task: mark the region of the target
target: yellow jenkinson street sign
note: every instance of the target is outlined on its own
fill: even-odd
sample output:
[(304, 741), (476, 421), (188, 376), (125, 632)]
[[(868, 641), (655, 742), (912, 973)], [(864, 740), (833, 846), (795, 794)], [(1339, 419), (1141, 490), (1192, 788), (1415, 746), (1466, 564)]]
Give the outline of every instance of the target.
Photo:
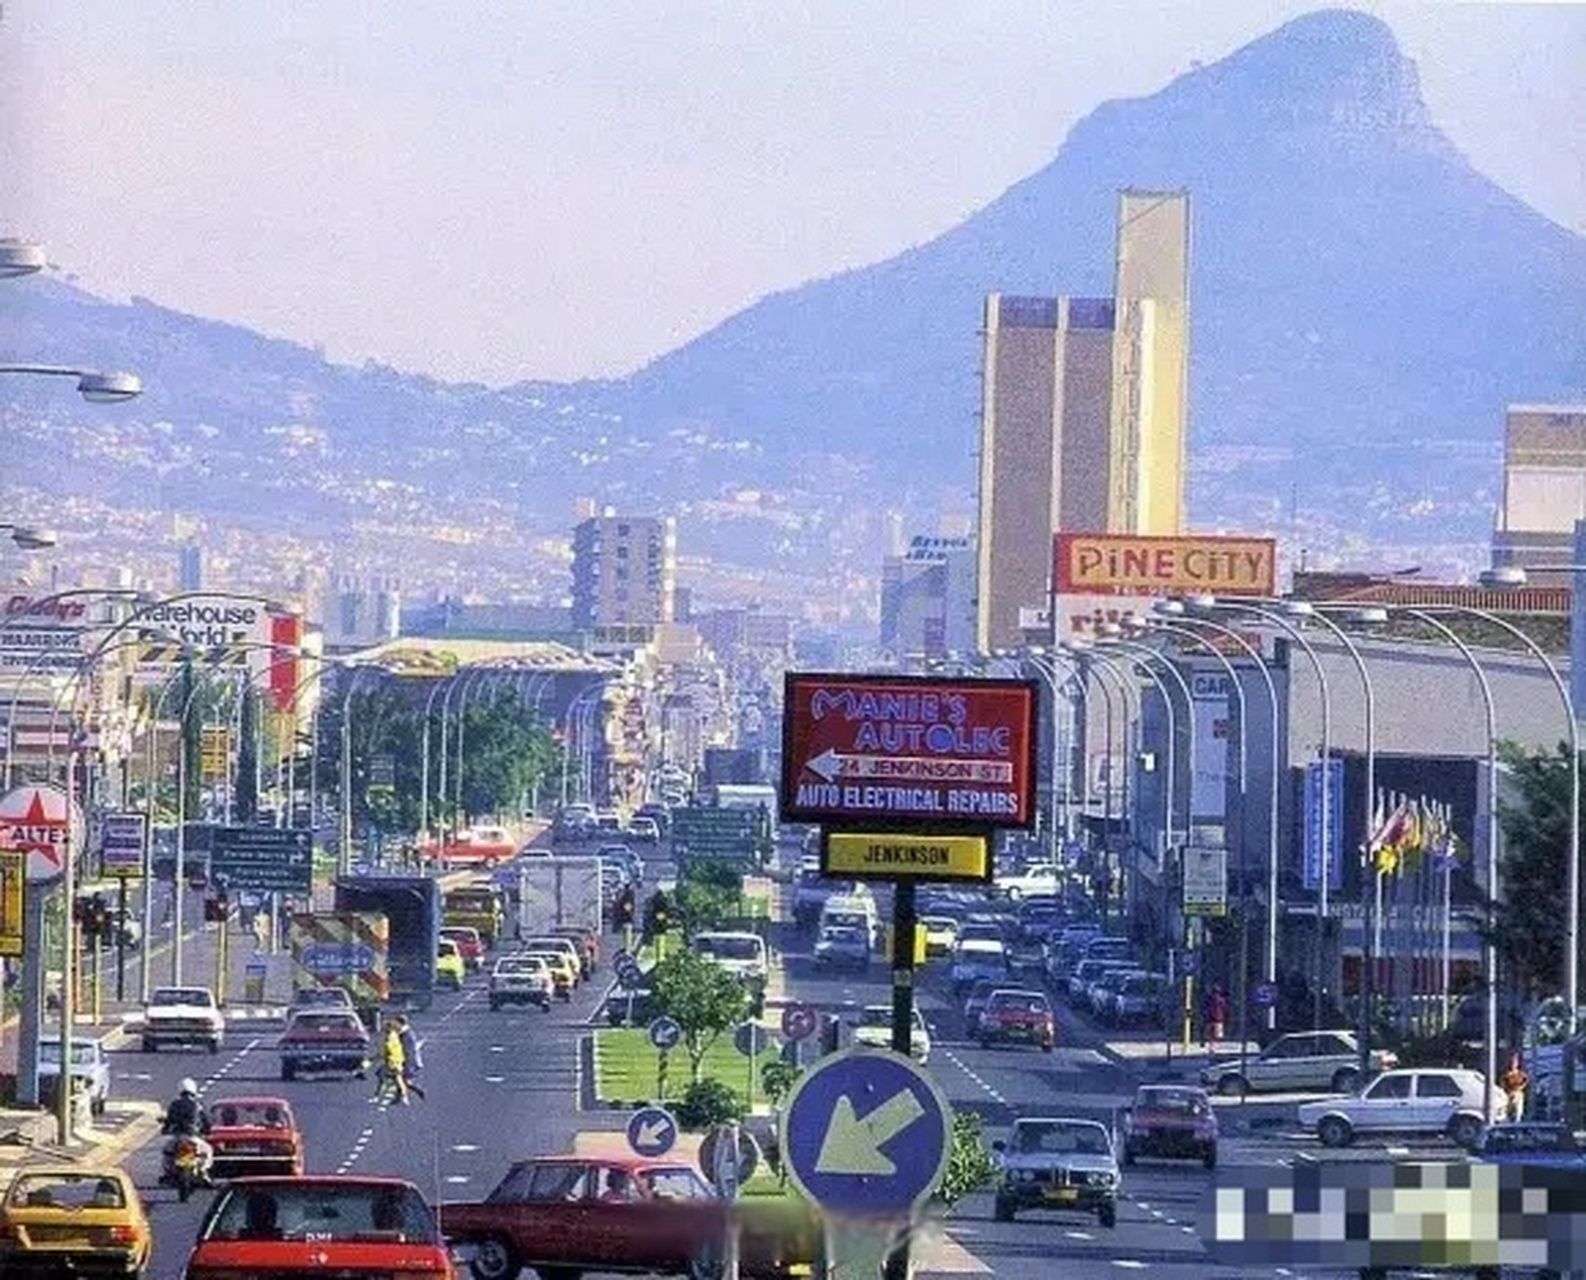
[(24, 952), (26, 853), (0, 850), (0, 957), (21, 957)]
[(983, 835), (930, 835), (833, 832), (826, 834), (822, 872), (827, 876), (866, 878), (913, 879), (925, 881), (989, 881), (991, 872), (989, 840)]

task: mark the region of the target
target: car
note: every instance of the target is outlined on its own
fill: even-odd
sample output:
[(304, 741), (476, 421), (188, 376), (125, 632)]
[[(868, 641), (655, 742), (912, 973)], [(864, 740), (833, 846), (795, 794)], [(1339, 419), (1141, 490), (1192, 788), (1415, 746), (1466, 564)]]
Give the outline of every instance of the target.
[(626, 831), (628, 837), (642, 843), (655, 844), (660, 842), (662, 835), (659, 823), (652, 816), (635, 814), (629, 821)]
[(574, 942), (579, 954), (581, 979), (587, 979), (593, 975), (597, 969), (600, 956), (600, 935), (596, 930), (576, 925), (555, 926), (548, 936), (564, 937)]
[(578, 964), (565, 950), (548, 950), (530, 949), (518, 954), (531, 958), (539, 958), (550, 971), (555, 998), (568, 1003), (578, 982)]
[[(70, 1074), (74, 1088), (87, 1097), (91, 1113), (96, 1116), (103, 1114), (111, 1091), (112, 1074), (103, 1043), (97, 1039), (86, 1037), (74, 1037), (72, 1041)], [(61, 1070), (61, 1039), (57, 1034), (41, 1036), (38, 1043), (37, 1073), (41, 1092), (48, 1090), (51, 1094), (58, 1087)]]
[(1501, 1088), (1488, 1085), (1481, 1073), (1460, 1068), (1400, 1068), (1383, 1072), (1358, 1095), (1303, 1104), (1297, 1109), (1300, 1127), (1314, 1132), (1323, 1145), (1334, 1148), (1349, 1146), (1359, 1134), (1389, 1134), (1401, 1136), (1445, 1136), (1467, 1149), (1474, 1146), (1484, 1130), (1487, 1103), (1490, 1097), (1492, 1114), (1502, 1115), (1505, 1100)]
[(769, 963), (765, 942), (758, 934), (739, 931), (708, 931), (695, 934), (692, 945), (696, 953), (713, 961), (733, 977), (743, 982), (763, 984), (768, 979)]
[(544, 959), (530, 955), (508, 955), (498, 959), (489, 978), (489, 1007), (493, 1012), (509, 1004), (533, 1004), (544, 1010), (549, 1010), (555, 985), (551, 969)]
[(200, 1277), (324, 1275), (331, 1276), (420, 1276), (451, 1280), (455, 1272), (435, 1215), (415, 1185), (399, 1178), (315, 1175), (300, 1177), (258, 1177), (222, 1186), (201, 1224), (185, 1268), (190, 1280)]
[(955, 995), (961, 996), (982, 979), (1006, 983), (1010, 973), (1005, 945), (1000, 940), (965, 938), (962, 933), (955, 949), (950, 977)]
[(1114, 1228), (1121, 1177), (1109, 1131), (1097, 1121), (1070, 1117), (1022, 1118), (1015, 1121), (1007, 1141), (992, 1144), (1002, 1166), (994, 1201), (994, 1218), (1000, 1222), (1012, 1222), (1018, 1212), (1035, 1209), (1070, 1211), (1093, 1215), (1102, 1227)]
[(217, 1054), (224, 1040), (224, 1018), (212, 991), (205, 987), (163, 986), (154, 988), (146, 1001), (140, 1039), (143, 1052), (155, 1052), (168, 1045), (199, 1046)]
[(925, 950), (928, 959), (950, 955), (958, 938), (959, 922), (954, 917), (942, 915), (921, 916), (919, 923), (925, 931)]
[(1471, 1160), (1482, 1163), (1552, 1168), (1576, 1171), (1586, 1178), (1586, 1134), (1560, 1123), (1514, 1122), (1488, 1126), (1476, 1144)]
[(466, 980), (468, 966), (457, 943), (450, 938), (440, 937), (437, 942), (435, 973), (437, 985), (448, 986), (455, 990), (461, 990)]
[(817, 970), (831, 970), (848, 969), (862, 972), (868, 969), (871, 958), (870, 939), (863, 929), (847, 926), (827, 926), (821, 930), (814, 948), (812, 962)]
[(1062, 872), (1053, 864), (1035, 864), (1013, 874), (996, 876), (994, 886), (996, 891), (1011, 900), (1016, 901), (1033, 896), (1054, 897), (1062, 890)]
[(1117, 969), (1139, 970), (1133, 961), (1126, 959), (1086, 959), (1080, 961), (1068, 975), (1064, 987), (1064, 995), (1069, 1005), (1081, 1008), (1088, 1007), (1088, 992), (1093, 983), (1108, 972)]
[(601, 1007), (601, 1016), (610, 1026), (646, 1027), (658, 1017), (662, 1011), (654, 992), (645, 987), (628, 990), (614, 990), (606, 998)]
[(976, 1035), (981, 1018), (993, 992), (1003, 988), (1003, 983), (992, 979), (982, 979), (974, 983), (965, 996), (962, 1011), (966, 1036), (972, 1038)]
[[(1263, 1091), (1351, 1093), (1361, 1085), (1359, 1042), (1353, 1032), (1342, 1030), (1292, 1033), (1278, 1037), (1258, 1055), (1241, 1062), (1234, 1060), (1214, 1063), (1201, 1070), (1200, 1083), (1208, 1089), (1234, 1096)], [(1390, 1051), (1372, 1050), (1368, 1065), (1372, 1075), (1398, 1067), (1398, 1057)]]
[(19, 1169), (0, 1203), (0, 1275), (122, 1276), (131, 1278), (143, 1276), (153, 1250), (150, 1224), (132, 1177), (117, 1167), (43, 1165)]
[(795, 922), (802, 930), (816, 926), (826, 902), (833, 894), (833, 885), (821, 875), (818, 856), (813, 866), (801, 865), (794, 884), (792, 898), (792, 910)]
[[(888, 1004), (868, 1005), (861, 1011), (853, 1032), (853, 1044), (869, 1048), (890, 1048), (892, 1043), (892, 1006)], [(928, 1026), (917, 1006), (913, 1009), (910, 1039), (910, 1056), (922, 1066), (928, 1063), (932, 1046)]]
[(345, 987), (337, 986), (324, 986), (300, 987), (294, 990), (289, 1006), (289, 1012), (301, 1009), (334, 1008), (352, 1011), (356, 1009), (351, 994)]
[(467, 1260), (477, 1280), (507, 1280), (532, 1266), (541, 1277), (600, 1272), (701, 1276), (713, 1275), (733, 1214), (740, 1224), (740, 1262), (744, 1275), (771, 1276), (803, 1275), (814, 1258), (820, 1230), (813, 1211), (779, 1209), (747, 1203), (734, 1208), (725, 1203), (690, 1164), (680, 1160), (646, 1160), (635, 1157), (542, 1156), (518, 1161), (482, 1201), (447, 1203), (440, 1207), (441, 1228), (458, 1256)]
[(1091, 982), (1085, 992), (1085, 1003), (1092, 1015), (1105, 1022), (1114, 996), (1126, 981), (1132, 977), (1145, 975), (1145, 970), (1133, 964), (1107, 970)]
[(488, 948), (484, 937), (475, 926), (448, 926), (440, 929), (439, 936), (441, 940), (452, 942), (461, 956), (468, 971), (475, 972), (482, 970)]
[(1055, 1046), (1056, 1024), (1050, 1004), (1044, 993), (1025, 989), (996, 989), (990, 994), (977, 1022), (973, 1035), (981, 1047), (1008, 1044), (1027, 1044), (1051, 1054)]
[(524, 953), (547, 953), (563, 956), (576, 986), (583, 981), (583, 948), (580, 942), (562, 933), (548, 932), (524, 938), (520, 949)]
[(645, 876), (645, 867), (643, 861), (632, 848), (624, 844), (604, 844), (597, 849), (596, 856), (622, 869), (627, 882), (639, 887), (643, 885)]
[(268, 1174), (295, 1176), (304, 1173), (304, 1152), (303, 1141), (290, 1105), (284, 1098), (264, 1096), (223, 1097), (206, 1107), (212, 1126), (206, 1137), (212, 1149), (211, 1177), (221, 1179)]
[(1119, 1026), (1146, 1023), (1160, 1025), (1165, 1023), (1175, 989), (1166, 974), (1148, 973), (1131, 973), (1112, 991), (1107, 1005), (1102, 1013), (1103, 1021)]
[(1201, 1088), (1179, 1085), (1142, 1085), (1136, 1091), (1132, 1103), (1120, 1112), (1122, 1163), (1127, 1167), (1140, 1158), (1189, 1159), (1199, 1160), (1208, 1170), (1217, 1166), (1219, 1126), (1210, 1095)]
[(281, 1079), (289, 1081), (303, 1074), (345, 1073), (362, 1079), (369, 1067), (373, 1040), (362, 1020), (354, 1013), (334, 1008), (301, 1010), (290, 1014), (286, 1026), (277, 1042)]

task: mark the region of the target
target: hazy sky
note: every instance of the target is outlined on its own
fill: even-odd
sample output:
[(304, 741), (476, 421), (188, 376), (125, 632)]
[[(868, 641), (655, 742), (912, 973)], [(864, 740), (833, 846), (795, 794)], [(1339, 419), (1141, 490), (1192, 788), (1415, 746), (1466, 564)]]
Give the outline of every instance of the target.
[[(322, 345), (334, 360), (371, 358), (450, 379), (572, 378), (628, 372), (768, 292), (887, 256), (945, 230), (1051, 159), (1072, 123), (1106, 98), (1149, 94), (1196, 61), (1212, 61), (1316, 4), (1278, 0), (961, 0), (671, 0), (319, 0), (5, 0), (0, 30), (0, 233), (38, 238), (82, 284)], [(1359, 5), (1385, 17), (1419, 67), (1432, 114), (1479, 168), (1562, 224), (1586, 231), (1586, 4), (1437, 3)]]

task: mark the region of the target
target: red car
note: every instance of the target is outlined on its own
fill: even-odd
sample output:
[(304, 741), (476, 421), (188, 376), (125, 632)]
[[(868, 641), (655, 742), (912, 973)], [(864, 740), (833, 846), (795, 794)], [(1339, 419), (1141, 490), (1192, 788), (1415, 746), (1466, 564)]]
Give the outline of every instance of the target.
[(1043, 992), (1016, 989), (998, 989), (991, 994), (979, 1018), (974, 1037), (983, 1048), (996, 1044), (1029, 1044), (1051, 1054), (1055, 1046), (1056, 1032), (1055, 1021), (1050, 1004)]
[(1208, 1169), (1216, 1167), (1219, 1129), (1213, 1105), (1206, 1091), (1197, 1087), (1173, 1085), (1145, 1085), (1138, 1089), (1132, 1106), (1122, 1111), (1122, 1163), (1129, 1166), (1142, 1157), (1198, 1160)]
[(438, 931), (440, 938), (448, 940), (455, 944), (468, 970), (473, 973), (481, 970), (486, 956), (487, 949), (483, 938), (478, 929), (472, 926), (447, 926)]
[(455, 1272), (432, 1211), (414, 1185), (396, 1178), (328, 1177), (257, 1178), (234, 1182), (220, 1191), (203, 1221), (184, 1273), (185, 1280), (231, 1280), (311, 1274), (412, 1277), (416, 1280), (455, 1280)]
[[(600, 1157), (560, 1156), (532, 1158), (516, 1163), (483, 1202), (443, 1204), (440, 1209), (441, 1229), (458, 1256), (467, 1259), (477, 1280), (509, 1280), (530, 1266), (543, 1276), (596, 1272), (683, 1275), (700, 1280), (719, 1275), (729, 1209), (690, 1164), (679, 1161)], [(758, 1216), (753, 1209), (741, 1221), (741, 1274), (750, 1277), (784, 1277), (812, 1262), (819, 1228), (814, 1219), (792, 1221), (778, 1205), (779, 1216)]]
[(207, 1139), (213, 1151), (212, 1176), (221, 1179), (262, 1174), (302, 1175), (304, 1167), (303, 1142), (289, 1103), (280, 1097), (225, 1097), (208, 1108), (211, 1126)]

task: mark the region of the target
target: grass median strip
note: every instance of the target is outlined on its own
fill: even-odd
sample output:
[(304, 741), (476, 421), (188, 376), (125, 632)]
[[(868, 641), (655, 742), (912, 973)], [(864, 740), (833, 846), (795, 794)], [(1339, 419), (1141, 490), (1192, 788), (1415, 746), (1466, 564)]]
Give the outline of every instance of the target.
[[(646, 1029), (610, 1028), (595, 1031), (596, 1099), (605, 1102), (663, 1101), (680, 1099), (689, 1084), (689, 1058), (681, 1047), (670, 1052), (665, 1100), (660, 1096), (658, 1077), (658, 1051), (650, 1045)], [(737, 1052), (728, 1033), (718, 1040), (705, 1055), (701, 1077), (721, 1080), (742, 1097), (747, 1092), (750, 1061)], [(759, 1075), (765, 1064), (779, 1060), (778, 1051), (769, 1048), (757, 1061), (755, 1075), (755, 1100), (764, 1101)]]

